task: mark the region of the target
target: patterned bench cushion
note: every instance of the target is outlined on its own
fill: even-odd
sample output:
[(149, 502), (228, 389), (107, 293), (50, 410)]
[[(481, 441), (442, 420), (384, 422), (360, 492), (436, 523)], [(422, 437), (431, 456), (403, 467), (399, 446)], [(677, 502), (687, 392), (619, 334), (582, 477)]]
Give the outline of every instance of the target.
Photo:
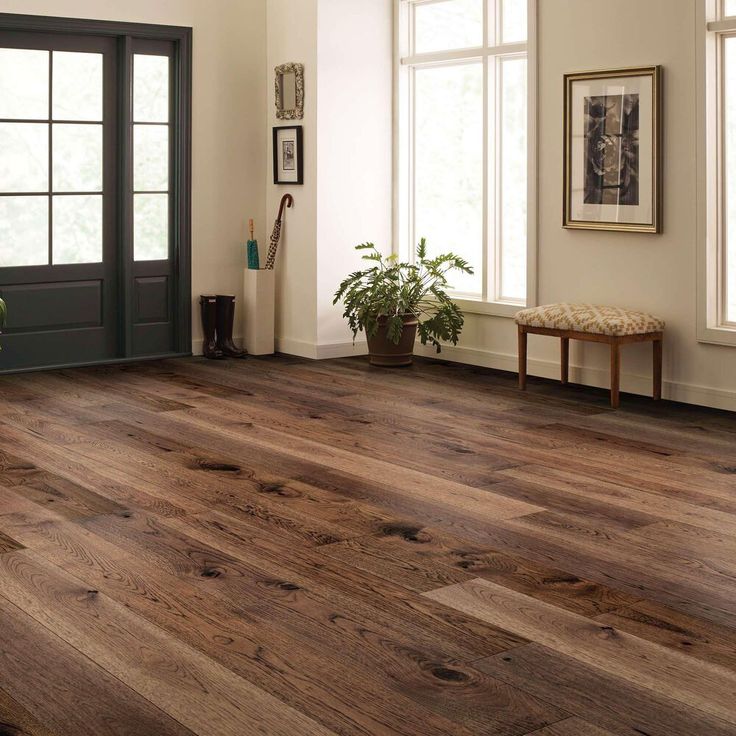
[(616, 307), (587, 304), (558, 303), (525, 309), (517, 313), (515, 319), (517, 324), (527, 326), (617, 336), (621, 336), (663, 331), (665, 326), (664, 321), (650, 314)]

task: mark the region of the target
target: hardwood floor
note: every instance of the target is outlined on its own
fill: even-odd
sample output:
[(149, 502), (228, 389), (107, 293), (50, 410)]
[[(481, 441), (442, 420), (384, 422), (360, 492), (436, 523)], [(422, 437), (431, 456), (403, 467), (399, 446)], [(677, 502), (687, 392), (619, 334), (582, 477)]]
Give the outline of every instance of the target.
[(424, 360), (407, 370), (372, 370), (362, 358), (319, 362), (279, 357), (217, 363), (197, 359), (0, 377), (0, 735), (271, 736), (387, 735), (418, 736), (736, 736), (736, 415), (625, 396), (621, 411), (610, 411), (607, 393), (530, 379), (528, 393), (518, 392), (514, 375)]

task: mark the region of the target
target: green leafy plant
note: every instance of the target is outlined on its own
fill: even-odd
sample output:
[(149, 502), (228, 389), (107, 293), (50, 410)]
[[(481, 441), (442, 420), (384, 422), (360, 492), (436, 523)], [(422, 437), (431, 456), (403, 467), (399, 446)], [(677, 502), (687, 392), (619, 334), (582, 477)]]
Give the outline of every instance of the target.
[(440, 353), (442, 341), (457, 344), (464, 321), (463, 313), (445, 292), (449, 285), (447, 276), (452, 270), (472, 274), (474, 270), (465, 260), (449, 252), (433, 258), (427, 258), (426, 240), (422, 238), (417, 248), (415, 263), (399, 263), (396, 255), (383, 256), (373, 243), (366, 243), (356, 246), (357, 251), (368, 251), (361, 257), (376, 264), (370, 268), (354, 272), (342, 281), (334, 297), (333, 304), (343, 301), (345, 308), (343, 315), (347, 320), (355, 338), (359, 331), (365, 331), (370, 338), (376, 334), (381, 323), (386, 322), (388, 339), (395, 344), (399, 343), (404, 325), (404, 318), (411, 315), (418, 320), (418, 332), (422, 344), (432, 343)]

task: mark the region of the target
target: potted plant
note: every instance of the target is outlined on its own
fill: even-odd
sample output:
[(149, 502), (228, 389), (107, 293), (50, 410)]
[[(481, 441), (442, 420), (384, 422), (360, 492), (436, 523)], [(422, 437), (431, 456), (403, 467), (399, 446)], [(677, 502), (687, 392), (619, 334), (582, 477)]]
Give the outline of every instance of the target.
[(376, 264), (371, 267), (351, 274), (343, 280), (335, 294), (333, 304), (344, 301), (345, 309), (344, 314), (355, 338), (360, 330), (366, 332), (371, 364), (379, 366), (408, 365), (412, 363), (414, 342), (418, 331), (421, 344), (432, 343), (440, 353), (442, 341), (457, 344), (464, 320), (462, 312), (446, 293), (448, 272), (455, 270), (470, 274), (474, 271), (465, 260), (451, 253), (443, 254), (433, 258), (427, 258), (426, 240), (422, 238), (417, 248), (415, 263), (399, 263), (396, 255), (383, 256), (372, 242), (356, 246), (357, 251), (369, 251), (361, 257)]

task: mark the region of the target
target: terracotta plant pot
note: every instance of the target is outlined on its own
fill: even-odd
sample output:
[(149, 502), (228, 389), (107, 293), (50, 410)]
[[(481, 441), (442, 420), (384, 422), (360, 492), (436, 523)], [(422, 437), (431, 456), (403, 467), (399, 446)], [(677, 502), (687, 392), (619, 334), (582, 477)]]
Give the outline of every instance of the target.
[(404, 323), (400, 340), (397, 345), (387, 338), (387, 317), (380, 317), (378, 331), (374, 336), (367, 338), (371, 365), (389, 367), (412, 365), (413, 359), (413, 348), (416, 336), (418, 320), (412, 315), (404, 315), (403, 319)]

